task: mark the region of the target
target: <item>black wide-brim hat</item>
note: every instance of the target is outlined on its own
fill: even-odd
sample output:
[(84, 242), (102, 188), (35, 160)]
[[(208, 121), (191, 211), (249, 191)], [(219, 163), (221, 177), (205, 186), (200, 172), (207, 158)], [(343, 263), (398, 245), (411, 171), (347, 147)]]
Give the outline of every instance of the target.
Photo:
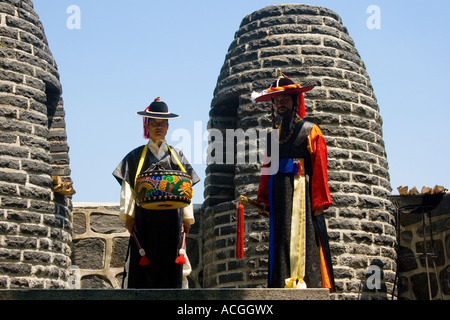
[(169, 112), (167, 104), (160, 100), (160, 97), (158, 97), (143, 111), (137, 112), (137, 115), (148, 118), (161, 119), (172, 119), (177, 118), (180, 116), (179, 115)]

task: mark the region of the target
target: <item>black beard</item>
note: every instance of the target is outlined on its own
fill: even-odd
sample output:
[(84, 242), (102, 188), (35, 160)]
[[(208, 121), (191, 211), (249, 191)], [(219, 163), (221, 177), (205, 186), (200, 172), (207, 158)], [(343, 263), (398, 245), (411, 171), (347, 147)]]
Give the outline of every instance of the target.
[(284, 119), (284, 118), (288, 118), (292, 117), (292, 114), (291, 109), (290, 111), (287, 107), (286, 110), (283, 112), (278, 112), (277, 110), (277, 113), (280, 117)]
[(280, 134), (280, 140), (282, 140), (286, 138), (289, 133), (290, 129), (291, 119), (288, 117), (286, 116), (282, 118)]

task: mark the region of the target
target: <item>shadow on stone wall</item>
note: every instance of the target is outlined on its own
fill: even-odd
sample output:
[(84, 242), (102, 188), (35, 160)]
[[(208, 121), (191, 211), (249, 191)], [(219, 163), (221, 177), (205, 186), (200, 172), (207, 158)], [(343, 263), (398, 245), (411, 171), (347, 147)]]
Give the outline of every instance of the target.
[[(421, 206), (422, 201), (405, 207), (399, 204), (398, 216), (399, 240), (397, 281), (398, 285), (398, 299), (411, 300), (450, 300), (450, 193), (446, 193), (433, 209), (428, 209)], [(416, 196), (410, 200), (424, 199), (424, 196)]]

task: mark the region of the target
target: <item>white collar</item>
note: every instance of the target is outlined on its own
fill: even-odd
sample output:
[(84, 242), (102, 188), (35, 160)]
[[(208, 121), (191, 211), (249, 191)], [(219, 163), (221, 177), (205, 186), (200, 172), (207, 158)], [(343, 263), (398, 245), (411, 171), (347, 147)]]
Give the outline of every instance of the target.
[(167, 144), (165, 140), (163, 140), (160, 146), (154, 142), (150, 139), (149, 138), (148, 146), (149, 150), (153, 153), (158, 160), (160, 160), (168, 151), (168, 149)]

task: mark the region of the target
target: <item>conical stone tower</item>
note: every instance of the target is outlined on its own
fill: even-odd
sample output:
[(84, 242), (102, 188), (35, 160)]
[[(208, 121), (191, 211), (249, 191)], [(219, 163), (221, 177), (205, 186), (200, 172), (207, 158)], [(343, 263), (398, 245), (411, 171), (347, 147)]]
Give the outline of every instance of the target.
[[(221, 132), (225, 140), (227, 129), (237, 130), (264, 129), (271, 127), (270, 104), (252, 104), (250, 97), (252, 92), (268, 88), (275, 78), (277, 68), (303, 86), (314, 85), (315, 89), (305, 94), (307, 119), (320, 126), (327, 142), (329, 163), (329, 184), (334, 205), (325, 212), (333, 258), (338, 298), (387, 298), (392, 294), (396, 265), (396, 234), (393, 205), (387, 198), (391, 191), (386, 154), (382, 134), (382, 123), (376, 98), (363, 62), (339, 16), (329, 9), (309, 5), (293, 4), (269, 6), (250, 14), (244, 18), (230, 46), (218, 79), (210, 112), (209, 128), (211, 132)], [(235, 260), (236, 218), (237, 198), (242, 194), (256, 199), (261, 163), (239, 163), (236, 159), (237, 148), (228, 151), (224, 146), (223, 155), (224, 161), (217, 161), (217, 149), (211, 153), (205, 182), (204, 267), (204, 287), (262, 287), (266, 285), (268, 246), (268, 220), (257, 215), (254, 209), (246, 206), (245, 225), (245, 254), (243, 260)], [(250, 145), (263, 145), (259, 137), (245, 143), (247, 152)], [(234, 156), (234, 164), (224, 160), (231, 152)]]
[(68, 271), (71, 265), (70, 254), (72, 224), (71, 209), (70, 170), (60, 83), (56, 64), (49, 49), (43, 27), (30, 0), (1, 0), (0, 5), (0, 288), (68, 288)]

